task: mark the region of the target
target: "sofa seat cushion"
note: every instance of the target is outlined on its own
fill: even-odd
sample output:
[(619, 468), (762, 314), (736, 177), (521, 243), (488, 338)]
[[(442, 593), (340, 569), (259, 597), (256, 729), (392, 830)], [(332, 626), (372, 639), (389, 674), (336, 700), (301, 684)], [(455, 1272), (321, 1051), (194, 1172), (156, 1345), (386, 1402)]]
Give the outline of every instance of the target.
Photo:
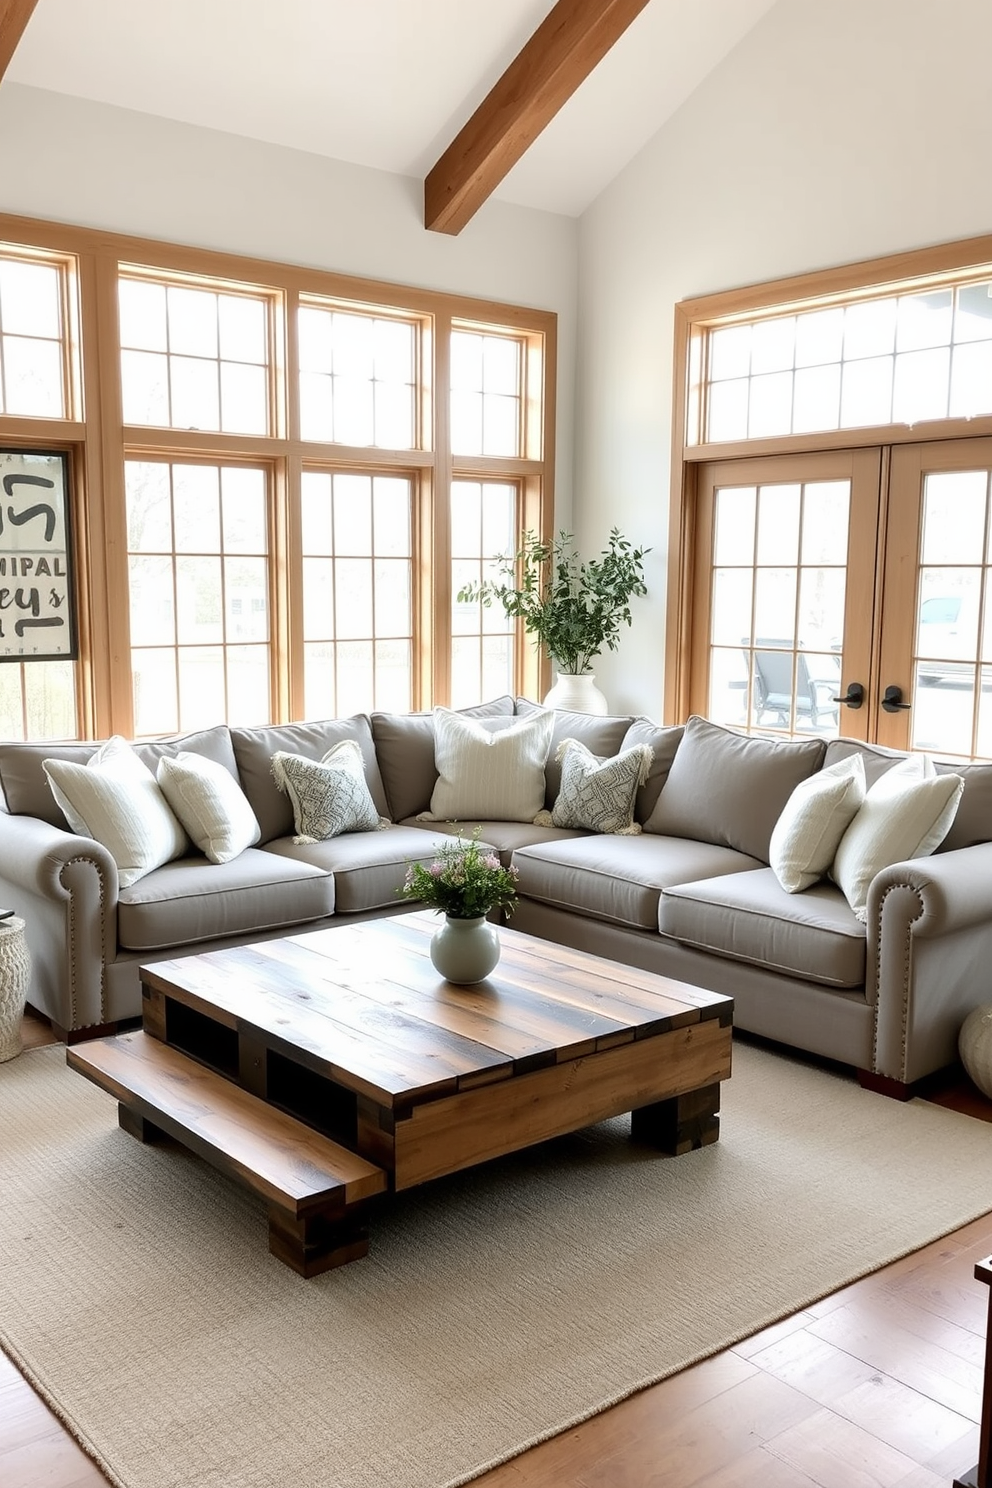
[(661, 934), (691, 947), (832, 987), (858, 988), (864, 985), (866, 970), (866, 933), (837, 887), (822, 882), (797, 895), (784, 891), (771, 868), (760, 869), (666, 887), (661, 899), (657, 924)]
[(217, 938), (288, 927), (333, 914), (335, 907), (335, 883), (325, 870), (305, 862), (289, 862), (252, 847), (225, 864), (211, 864), (201, 857), (182, 858), (158, 868), (129, 889), (121, 889), (118, 905), (118, 937), (121, 945), (131, 951), (149, 951), (194, 944)]
[(632, 837), (603, 836), (598, 834), (521, 848), (512, 859), (518, 870), (518, 892), (527, 898), (573, 912), (642, 929), (657, 930), (658, 906), (662, 889), (674, 883), (721, 874), (736, 875), (759, 866), (756, 859), (728, 848), (677, 838), (641, 835)]
[(333, 874), (335, 885), (335, 905), (337, 913), (358, 913), (399, 906), (403, 902), (398, 892), (411, 862), (430, 862), (436, 854), (435, 844), (446, 835), (435, 830), (427, 835), (416, 827), (389, 826), (381, 831), (349, 834), (315, 843), (296, 842), (292, 837), (283, 837), (267, 844), (264, 853), (314, 867)]
[(439, 835), (462, 835), (468, 840), (477, 829), (481, 839), (499, 854), (503, 866), (509, 866), (514, 853), (524, 847), (550, 842), (578, 839), (589, 835), (585, 831), (538, 825), (531, 823), (484, 820), (480, 822), (459, 823), (455, 825), (423, 821), (415, 819), (400, 824), (432, 832), (435, 838)]

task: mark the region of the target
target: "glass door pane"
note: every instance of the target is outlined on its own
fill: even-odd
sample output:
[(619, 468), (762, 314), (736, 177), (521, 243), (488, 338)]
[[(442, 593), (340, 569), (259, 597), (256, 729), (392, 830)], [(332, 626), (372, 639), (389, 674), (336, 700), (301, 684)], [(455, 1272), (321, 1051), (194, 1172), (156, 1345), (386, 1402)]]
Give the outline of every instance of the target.
[(992, 564), (992, 440), (965, 440), (896, 449), (893, 453), (881, 659), (881, 688), (898, 687), (905, 706), (893, 711), (883, 708), (879, 721), (880, 742), (957, 757), (992, 756), (992, 604), (989, 593)]
[(770, 734), (865, 737), (866, 709), (852, 709), (840, 701), (852, 681), (867, 686), (869, 626), (858, 623), (872, 604), (879, 462), (877, 451), (728, 462), (701, 471), (695, 605), (693, 619), (692, 710), (729, 726)]

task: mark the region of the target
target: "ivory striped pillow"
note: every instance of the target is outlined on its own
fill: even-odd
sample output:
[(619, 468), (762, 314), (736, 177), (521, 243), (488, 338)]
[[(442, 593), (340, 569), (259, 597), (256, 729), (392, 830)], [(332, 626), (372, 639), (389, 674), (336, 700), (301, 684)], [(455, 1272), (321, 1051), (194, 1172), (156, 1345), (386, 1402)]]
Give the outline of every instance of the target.
[(435, 762), (438, 773), (429, 812), (420, 814), (423, 819), (458, 821), (532, 821), (545, 804), (545, 769), (555, 718), (552, 710), (531, 716), (506, 729), (493, 733), (465, 716), (439, 706), (434, 708)]

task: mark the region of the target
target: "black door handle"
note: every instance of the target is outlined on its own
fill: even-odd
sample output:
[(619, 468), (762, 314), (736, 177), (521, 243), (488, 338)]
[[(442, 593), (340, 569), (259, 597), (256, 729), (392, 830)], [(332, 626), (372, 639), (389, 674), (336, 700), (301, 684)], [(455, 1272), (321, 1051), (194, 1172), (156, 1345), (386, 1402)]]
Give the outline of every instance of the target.
[(902, 689), (896, 685), (891, 685), (885, 689), (881, 702), (881, 707), (886, 711), (891, 713), (909, 709), (911, 704), (902, 702)]
[(832, 701), (844, 704), (853, 709), (858, 709), (864, 704), (865, 690), (863, 685), (858, 682), (853, 682), (848, 684), (846, 693), (840, 697), (833, 697)]

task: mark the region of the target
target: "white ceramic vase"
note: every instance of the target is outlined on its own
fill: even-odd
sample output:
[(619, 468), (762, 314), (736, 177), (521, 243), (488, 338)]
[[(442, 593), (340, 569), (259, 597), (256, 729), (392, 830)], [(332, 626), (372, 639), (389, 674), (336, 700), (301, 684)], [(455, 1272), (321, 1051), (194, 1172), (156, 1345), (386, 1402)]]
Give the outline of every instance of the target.
[(447, 915), (443, 926), (434, 934), (430, 943), (430, 954), (433, 965), (440, 975), (452, 983), (467, 985), (483, 980), (495, 967), (499, 961), (501, 948), (497, 927), (484, 917), (464, 919)]
[(965, 1019), (959, 1034), (959, 1052), (967, 1073), (978, 1088), (992, 1099), (992, 1005), (985, 1005), (972, 1010)]
[(558, 672), (556, 683), (544, 698), (544, 706), (551, 709), (558, 709), (606, 716), (609, 710), (606, 696), (595, 686), (595, 675), (591, 673), (573, 674)]

